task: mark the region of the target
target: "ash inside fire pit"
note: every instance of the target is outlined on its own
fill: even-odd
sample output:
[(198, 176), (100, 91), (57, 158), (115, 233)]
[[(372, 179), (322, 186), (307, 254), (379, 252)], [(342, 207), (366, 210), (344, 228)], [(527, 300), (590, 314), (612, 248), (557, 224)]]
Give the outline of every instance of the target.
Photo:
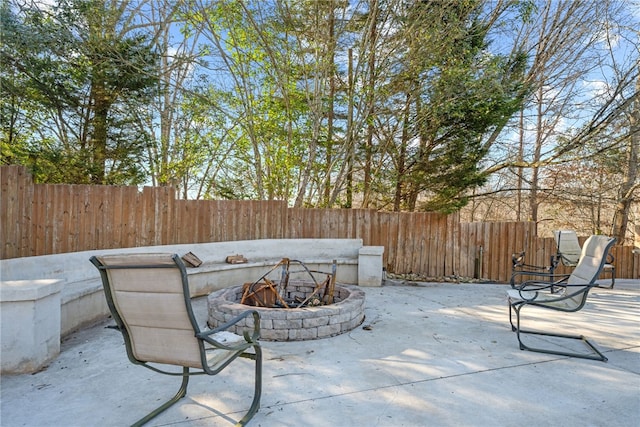
[[(214, 328), (228, 321), (248, 309), (256, 309), (261, 315), (261, 335), (263, 340), (272, 341), (291, 341), (316, 339), (339, 335), (355, 328), (363, 322), (365, 294), (361, 289), (355, 286), (335, 284), (335, 262), (332, 273), (313, 272), (307, 269), (312, 279), (305, 280), (289, 279), (291, 261), (285, 259), (255, 282), (214, 292), (208, 298), (208, 322), (210, 327)], [(248, 326), (252, 326), (253, 318), (249, 317), (235, 327), (235, 332), (239, 333)], [(286, 266), (282, 269), (281, 280), (267, 278), (279, 266)], [(324, 280), (317, 280), (314, 275), (325, 275)]]

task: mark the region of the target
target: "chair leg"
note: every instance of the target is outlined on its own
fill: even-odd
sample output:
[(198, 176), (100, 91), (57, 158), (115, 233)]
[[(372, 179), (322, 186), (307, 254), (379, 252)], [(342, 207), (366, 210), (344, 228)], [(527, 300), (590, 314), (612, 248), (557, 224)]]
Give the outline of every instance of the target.
[(183, 367), (183, 372), (182, 376), (183, 378), (181, 386), (177, 393), (169, 400), (141, 419), (132, 425), (132, 427), (137, 427), (142, 426), (177, 402), (179, 400), (186, 395), (187, 388), (189, 380), (189, 367)]
[(254, 395), (252, 403), (248, 411), (240, 421), (235, 426), (244, 426), (248, 423), (258, 410), (260, 406), (261, 393), (262, 387), (262, 353), (260, 345), (255, 345), (254, 348), (255, 353), (250, 355), (248, 354), (242, 356), (247, 357), (255, 360), (255, 376)]
[(611, 275), (611, 282), (610, 286), (598, 285), (598, 287), (608, 289), (613, 289), (615, 284), (615, 268), (611, 268), (609, 271)]
[[(520, 311), (526, 304), (515, 302), (517, 303), (510, 303), (510, 318), (512, 329), (514, 328), (513, 323), (511, 320), (511, 308), (516, 312), (516, 323), (515, 330), (519, 344), (519, 349), (537, 352), (579, 358), (602, 361), (606, 362), (609, 359), (601, 353), (588, 339), (581, 335), (565, 334), (554, 333), (530, 330), (522, 330), (520, 326)], [(569, 352), (533, 347), (524, 344), (521, 338), (521, 334), (528, 334), (555, 337), (576, 340), (580, 340), (593, 351), (589, 354)]]
[(512, 331), (512, 332), (516, 332), (517, 330), (517, 329), (513, 322), (513, 310), (514, 312), (513, 304), (509, 298), (508, 304), (509, 306), (509, 319)]

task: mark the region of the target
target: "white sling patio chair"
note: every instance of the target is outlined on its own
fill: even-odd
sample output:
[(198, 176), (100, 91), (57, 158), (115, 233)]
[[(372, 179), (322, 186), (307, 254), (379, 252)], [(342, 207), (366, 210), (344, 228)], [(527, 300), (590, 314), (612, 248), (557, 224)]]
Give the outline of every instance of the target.
[[(605, 263), (609, 251), (616, 239), (605, 236), (594, 236), (589, 237), (582, 248), (579, 260), (571, 275), (556, 281), (547, 281), (533, 280), (525, 282), (514, 289), (508, 289), (509, 319), (512, 330), (516, 332), (520, 349), (538, 352), (605, 361), (608, 359), (589, 341), (581, 335), (553, 333), (536, 330), (526, 330), (521, 328), (521, 312), (524, 307), (535, 307), (565, 312), (576, 312), (583, 308), (587, 300), (588, 293), (592, 288), (597, 286), (596, 281)], [(531, 334), (579, 340), (583, 341), (592, 351), (588, 354), (543, 348), (538, 348), (527, 345), (522, 341), (522, 334)], [(513, 318), (514, 311), (516, 316), (515, 324)]]
[[(554, 236), (557, 246), (557, 252), (556, 256), (559, 262), (568, 267), (575, 267), (578, 263), (581, 252), (581, 247), (576, 232), (572, 230), (554, 230)], [(607, 259), (603, 267), (603, 271), (611, 275), (611, 284), (609, 288), (613, 288), (615, 284), (615, 267), (613, 264), (614, 258), (609, 252)]]
[[(176, 395), (132, 425), (137, 426), (143, 425), (185, 396), (190, 375), (217, 375), (239, 356), (255, 360), (254, 397), (248, 411), (237, 425), (245, 425), (258, 410), (261, 396), (262, 354), (259, 342), (260, 320), (257, 312), (248, 310), (225, 324), (211, 330), (201, 330), (194, 316), (185, 266), (179, 256), (174, 254), (129, 254), (125, 255), (93, 256), (90, 260), (100, 272), (108, 305), (117, 326), (123, 335), (128, 357), (132, 363), (143, 366), (159, 373), (182, 377), (182, 383)], [(246, 322), (248, 330), (241, 336), (225, 330), (239, 322)], [(182, 368), (173, 370), (161, 365), (171, 365)]]

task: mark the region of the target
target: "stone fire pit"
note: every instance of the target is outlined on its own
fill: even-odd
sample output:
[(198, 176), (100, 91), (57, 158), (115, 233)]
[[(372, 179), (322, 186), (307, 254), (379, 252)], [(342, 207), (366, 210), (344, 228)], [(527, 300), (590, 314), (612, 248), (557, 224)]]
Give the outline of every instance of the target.
[[(310, 340), (335, 336), (349, 331), (355, 328), (364, 321), (364, 310), (365, 294), (361, 289), (355, 286), (335, 284), (334, 303), (315, 307), (307, 306), (300, 308), (277, 308), (257, 307), (241, 304), (243, 293), (242, 286), (223, 289), (210, 294), (208, 298), (208, 323), (210, 327), (214, 328), (230, 320), (243, 312), (251, 309), (259, 312), (261, 317), (261, 339), (269, 341), (291, 341)], [(289, 280), (287, 288), (290, 298), (297, 297), (305, 299), (314, 291), (314, 283), (310, 281), (296, 280)], [(241, 322), (235, 326), (235, 332), (241, 334), (243, 329), (253, 325), (253, 318), (247, 317), (245, 323)]]

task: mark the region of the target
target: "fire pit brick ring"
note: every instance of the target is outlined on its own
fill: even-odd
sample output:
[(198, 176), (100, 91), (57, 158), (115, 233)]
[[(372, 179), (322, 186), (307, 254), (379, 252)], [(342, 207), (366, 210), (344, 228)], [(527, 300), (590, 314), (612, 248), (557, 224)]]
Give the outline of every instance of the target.
[[(311, 340), (330, 337), (345, 333), (359, 326), (364, 320), (365, 292), (356, 286), (336, 284), (335, 289), (335, 302), (331, 304), (311, 307), (307, 306), (300, 308), (272, 308), (248, 306), (240, 303), (243, 294), (242, 286), (231, 287), (214, 292), (208, 296), (208, 325), (212, 328), (219, 326), (248, 310), (255, 310), (259, 312), (261, 319), (261, 339), (268, 341), (292, 341)], [(304, 298), (312, 292), (314, 288), (313, 283), (293, 280), (288, 285), (291, 290)], [(253, 317), (247, 317), (229, 330), (241, 334), (245, 328), (253, 326)]]

